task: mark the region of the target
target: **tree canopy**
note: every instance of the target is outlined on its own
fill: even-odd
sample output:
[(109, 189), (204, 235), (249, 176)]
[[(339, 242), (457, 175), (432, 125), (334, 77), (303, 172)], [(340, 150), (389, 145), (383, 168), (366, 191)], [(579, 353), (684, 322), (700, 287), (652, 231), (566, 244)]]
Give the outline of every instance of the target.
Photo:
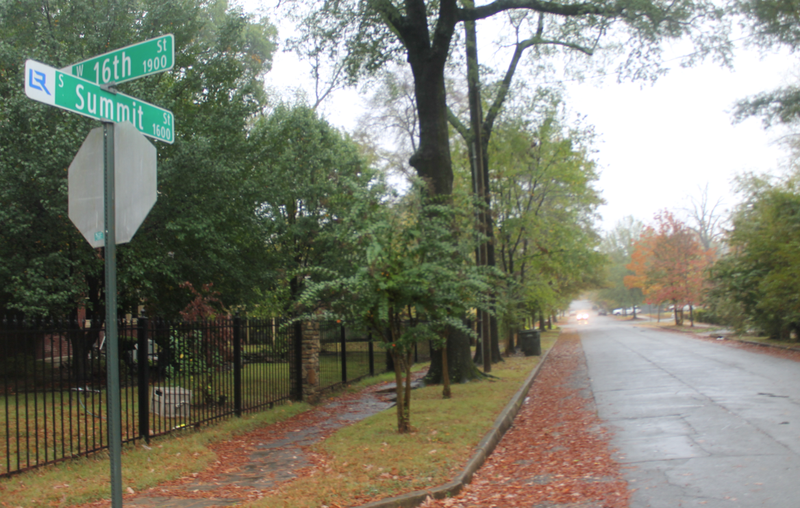
[(505, 12), (532, 12), (539, 16), (532, 24), (538, 37), (561, 41), (568, 33), (577, 41), (597, 40), (617, 26), (628, 38), (629, 57), (623, 65), (632, 75), (648, 74), (664, 39), (692, 35), (706, 52), (715, 47), (726, 51), (724, 30), (703, 30), (699, 25), (705, 19), (720, 19), (722, 11), (711, 3), (685, 0), (677, 2), (598, 2), (552, 3), (529, 0), (498, 0), (479, 6), (453, 0), (425, 1), (341, 0), (310, 5), (292, 1), (292, 12), (307, 41), (314, 41), (318, 49), (345, 63), (346, 78), (353, 82), (380, 69), (389, 61), (405, 58), (413, 74), (419, 125), (419, 144), (410, 162), (420, 176), (430, 180), (436, 193), (450, 194), (453, 179), (447, 128), (447, 111), (444, 73), (456, 27), (459, 22), (484, 20)]
[(631, 288), (641, 288), (648, 303), (660, 304), (664, 302), (671, 302), (674, 307), (676, 324), (682, 324), (684, 306), (690, 306), (690, 310), (702, 300), (704, 288), (705, 271), (713, 260), (713, 249), (704, 250), (696, 233), (689, 228), (668, 211), (663, 211), (655, 216), (655, 225), (646, 227), (640, 238), (636, 241), (631, 263), (626, 266), (635, 273), (625, 277), (625, 286)]
[(354, 204), (352, 192), (357, 188), (370, 202), (380, 198), (383, 186), (374, 182), (376, 176), (354, 142), (334, 128), (310, 107), (302, 105), (280, 105), (256, 121), (249, 138), (252, 145), (252, 175), (249, 183), (253, 189), (254, 215), (260, 226), (258, 242), (266, 252), (266, 263), (270, 278), (269, 284), (262, 286), (261, 294), (283, 294), (271, 309), (261, 309), (274, 314), (285, 312), (302, 289), (302, 279), (295, 276), (298, 271), (308, 267), (339, 269), (350, 264), (337, 242), (335, 231)]
[[(357, 188), (353, 189), (356, 204), (342, 220), (342, 227), (335, 236), (339, 249), (348, 253), (349, 266), (334, 270), (317, 266), (304, 268), (301, 273), (310, 277), (298, 302), (312, 311), (303, 318), (332, 319), (347, 319), (349, 323), (368, 329), (388, 350), (393, 360), (398, 388), (397, 412), (399, 432), (410, 432), (410, 382), (414, 343), (430, 339), (433, 348), (446, 351), (445, 340), (451, 330), (474, 334), (461, 320), (469, 308), (486, 308), (489, 296), (502, 278), (487, 268), (474, 266), (471, 255), (477, 240), (470, 227), (469, 212), (430, 198), (421, 181), (415, 180), (412, 189), (394, 206), (386, 206)], [(325, 311), (313, 313), (320, 301), (325, 303)]]
[(591, 154), (592, 130), (565, 127), (559, 100), (554, 103), (544, 109), (542, 117), (508, 116), (501, 120), (489, 145), (494, 164), (490, 176), (492, 183), (492, 209), (495, 213), (498, 266), (518, 283), (520, 300), (528, 310), (548, 315), (563, 307), (580, 292), (599, 285), (604, 257), (595, 250), (600, 240), (594, 228), (596, 211), (602, 200), (593, 185), (597, 179), (596, 166)]
[(778, 180), (755, 175), (744, 175), (738, 181), (744, 200), (733, 212), (733, 227), (729, 236), (730, 252), (718, 262), (713, 272), (712, 296), (717, 304), (713, 310), (718, 316), (734, 318), (730, 321), (742, 330), (752, 325), (774, 338), (788, 338), (792, 332), (800, 332), (800, 305), (797, 254), (800, 244), (800, 181), (795, 171), (788, 177)]
[(241, 190), (246, 171), (247, 123), (264, 106), (263, 74), (268, 71), (275, 46), (276, 29), (265, 19), (256, 19), (229, 8), (224, 0), (206, 3), (193, 0), (101, 2), (90, 3), (68, 0), (44, 3), (26, 0), (0, 3), (0, 253), (0, 305), (34, 315), (67, 313), (83, 302), (102, 317), (102, 258), (86, 243), (67, 217), (67, 168), (94, 122), (79, 116), (29, 100), (22, 89), (24, 62), (29, 57), (58, 68), (103, 52), (171, 32), (175, 35), (175, 69), (119, 85), (122, 92), (173, 111), (178, 122), (175, 144), (158, 146), (158, 201), (132, 242), (119, 248), (120, 305), (132, 306), (144, 299), (161, 312), (176, 314), (191, 297), (179, 284), (189, 281), (196, 287), (212, 282), (230, 304), (246, 300), (254, 279), (261, 277), (252, 270), (264, 250), (255, 242), (253, 204)]
[[(793, 53), (800, 45), (800, 22), (797, 15), (800, 6), (796, 0), (741, 0), (735, 3), (735, 10), (744, 15), (744, 23), (758, 44), (763, 48), (782, 47), (789, 48)], [(766, 125), (777, 123), (790, 124), (800, 119), (800, 87), (795, 84), (760, 93), (739, 102), (735, 112), (736, 118), (740, 120), (752, 116), (762, 116)]]
[(635, 244), (640, 238), (644, 229), (644, 224), (632, 216), (628, 216), (619, 221), (612, 230), (605, 235), (601, 243), (600, 250), (609, 259), (606, 268), (606, 284), (598, 291), (595, 299), (596, 303), (606, 310), (619, 307), (630, 307), (643, 303), (644, 299), (641, 287), (626, 287), (625, 277), (636, 274), (627, 267), (632, 261)]

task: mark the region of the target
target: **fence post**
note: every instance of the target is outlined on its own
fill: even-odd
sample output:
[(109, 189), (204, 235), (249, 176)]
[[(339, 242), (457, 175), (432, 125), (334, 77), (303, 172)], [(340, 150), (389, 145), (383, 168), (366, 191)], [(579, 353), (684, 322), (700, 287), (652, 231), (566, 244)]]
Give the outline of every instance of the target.
[(137, 342), (137, 368), (139, 422), (139, 437), (144, 439), (148, 444), (150, 432), (149, 426), (150, 420), (149, 389), (149, 343), (147, 334), (148, 330), (148, 321), (143, 312), (138, 318), (137, 327), (138, 327)]
[(371, 332), (368, 335), (368, 346), (369, 366), (369, 370), (370, 376), (375, 376), (374, 359), (374, 347)]
[(294, 322), (294, 356), (293, 363), (294, 367), (293, 392), (293, 399), (299, 401), (303, 399), (303, 343), (302, 345), (303, 337), (302, 323), (299, 321)]
[(342, 383), (346, 384), (348, 379), (347, 376), (347, 367), (346, 344), (346, 332), (344, 324), (342, 324), (340, 330), (341, 357), (341, 361)]
[(240, 417), (242, 413), (242, 369), (241, 346), (241, 328), (242, 320), (237, 313), (233, 320), (233, 343), (234, 365), (234, 412), (237, 417)]

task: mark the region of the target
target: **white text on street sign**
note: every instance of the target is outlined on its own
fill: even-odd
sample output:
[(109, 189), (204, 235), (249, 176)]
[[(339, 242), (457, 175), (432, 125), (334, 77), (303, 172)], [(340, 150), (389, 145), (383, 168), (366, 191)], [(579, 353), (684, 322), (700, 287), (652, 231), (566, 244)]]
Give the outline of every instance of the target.
[(145, 41), (109, 52), (66, 67), (61, 71), (96, 83), (94, 84), (120, 83), (169, 70), (174, 66), (174, 38), (171, 33), (163, 36)]
[(172, 144), (175, 136), (174, 115), (169, 111), (121, 93), (113, 93), (103, 89), (98, 85), (63, 72), (36, 61), (27, 60), (25, 67), (25, 91), (29, 98), (101, 121), (117, 123), (122, 122), (130, 122), (143, 135)]

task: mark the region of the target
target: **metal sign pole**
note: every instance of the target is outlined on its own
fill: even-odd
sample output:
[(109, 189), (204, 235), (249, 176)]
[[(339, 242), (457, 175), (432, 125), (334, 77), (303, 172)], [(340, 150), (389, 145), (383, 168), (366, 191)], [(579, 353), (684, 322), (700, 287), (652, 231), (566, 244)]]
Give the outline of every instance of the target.
[(114, 132), (115, 128), (113, 123), (104, 123), (104, 218), (105, 290), (106, 320), (105, 324), (106, 336), (107, 402), (109, 451), (110, 455), (110, 472), (112, 503), (112, 508), (122, 508), (121, 449), (121, 415), (117, 318), (117, 297), (115, 209), (115, 177)]

